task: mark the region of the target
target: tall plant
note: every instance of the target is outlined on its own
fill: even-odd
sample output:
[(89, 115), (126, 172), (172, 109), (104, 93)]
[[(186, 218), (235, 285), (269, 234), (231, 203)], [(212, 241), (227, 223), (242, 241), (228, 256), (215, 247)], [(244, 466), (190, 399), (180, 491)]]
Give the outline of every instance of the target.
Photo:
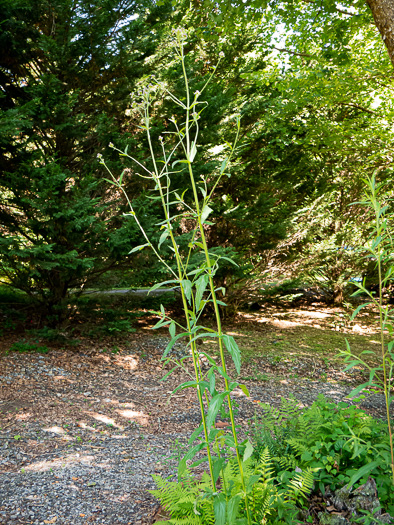
[(394, 371), (394, 311), (389, 304), (384, 304), (383, 296), (384, 290), (393, 280), (394, 272), (394, 260), (392, 232), (392, 221), (393, 217), (390, 211), (389, 197), (384, 183), (378, 183), (374, 174), (373, 176), (364, 180), (365, 186), (365, 200), (359, 204), (365, 205), (373, 212), (373, 230), (366, 247), (370, 258), (376, 262), (378, 278), (378, 293), (368, 290), (365, 283), (354, 283), (358, 289), (354, 295), (366, 294), (369, 299), (366, 303), (359, 305), (353, 314), (352, 319), (356, 316), (364, 306), (371, 305), (378, 310), (380, 325), (380, 352), (381, 360), (378, 366), (374, 366), (365, 360), (366, 355), (373, 352), (365, 351), (359, 356), (352, 353), (348, 341), (346, 350), (342, 352), (348, 365), (345, 370), (361, 365), (369, 370), (369, 381), (360, 385), (351, 392), (349, 396), (354, 397), (360, 393), (363, 389), (369, 386), (376, 387), (383, 390), (385, 401), (387, 422), (390, 444), (390, 452), (386, 460), (391, 464), (393, 487), (394, 485), (394, 457), (393, 424), (390, 418), (390, 408), (394, 401), (393, 387)]
[[(209, 216), (213, 210), (210, 206), (212, 196), (223, 176), (228, 173), (229, 164), (238, 138), (240, 123), (238, 117), (236, 138), (216, 174), (208, 177), (201, 175), (197, 177), (193, 169), (193, 162), (197, 154), (200, 115), (207, 103), (200, 99), (214, 72), (201, 90), (191, 94), (186, 68), (184, 51), (187, 35), (183, 29), (174, 32), (176, 54), (181, 64), (185, 89), (185, 98), (179, 98), (167, 90), (165, 94), (184, 111), (184, 119), (182, 123), (172, 117), (173, 131), (166, 132), (167, 138), (159, 137), (161, 155), (157, 156), (153, 145), (151, 113), (153, 86), (147, 87), (142, 93), (141, 113), (151, 156), (151, 163), (149, 167), (143, 165), (131, 155), (112, 146), (123, 156), (134, 162), (142, 171), (141, 177), (152, 181), (156, 194), (155, 199), (160, 203), (164, 220), (157, 226), (162, 231), (158, 245), (154, 245), (144, 229), (123, 186), (123, 174), (116, 178), (100, 156), (101, 161), (111, 175), (110, 182), (124, 193), (130, 208), (130, 214), (138, 225), (146, 243), (135, 248), (131, 252), (150, 248), (171, 276), (169, 280), (156, 284), (151, 290), (164, 285), (178, 286), (181, 294), (185, 320), (184, 326), (169, 317), (161, 305), (161, 318), (154, 328), (168, 326), (171, 339), (161, 359), (166, 360), (174, 344), (178, 339), (187, 337), (190, 350), (194, 373), (190, 381), (182, 383), (175, 389), (195, 388), (200, 408), (202, 423), (194, 432), (189, 441), (190, 448), (179, 464), (177, 477), (182, 478), (187, 472), (187, 461), (195, 458), (198, 453), (205, 449), (206, 457), (192, 464), (208, 461), (210, 481), (205, 497), (213, 499), (215, 519), (217, 523), (231, 523), (242, 500), (246, 523), (251, 524), (252, 520), (248, 496), (257, 478), (247, 479), (245, 475), (245, 463), (253, 452), (250, 443), (239, 443), (231, 394), (237, 388), (241, 388), (249, 396), (246, 387), (230, 377), (226, 360), (226, 350), (231, 357), (238, 375), (241, 367), (241, 357), (239, 348), (233, 337), (223, 332), (219, 308), (222, 303), (217, 296), (219, 290), (215, 285), (215, 274), (223, 257), (209, 249), (206, 238), (206, 230)], [(231, 424), (231, 435), (226, 436), (226, 446), (234, 448), (236, 452), (236, 462), (240, 480), (240, 492), (236, 494), (226, 491), (222, 495), (215, 490), (219, 476), (225, 484), (223, 476), (225, 462), (219, 441), (221, 431), (215, 428), (215, 418), (226, 401)], [(185, 194), (171, 189), (171, 176), (175, 173), (186, 173), (193, 197), (186, 201)], [(186, 253), (181, 250), (177, 235), (177, 224), (181, 220), (194, 224)], [(208, 353), (197, 351), (197, 340), (214, 337), (218, 343), (220, 365)], [(212, 328), (201, 325), (202, 313), (209, 303), (213, 308), (216, 327)], [(176, 264), (174, 269), (162, 256), (160, 250), (163, 243), (168, 243)], [(203, 371), (200, 365), (201, 353), (209, 361), (209, 371)], [(201, 264), (191, 269), (190, 260), (196, 254), (200, 256)], [(181, 359), (166, 376), (180, 367), (184, 369), (184, 363)], [(221, 391), (218, 379), (225, 386)], [(193, 445), (202, 433), (203, 438)]]

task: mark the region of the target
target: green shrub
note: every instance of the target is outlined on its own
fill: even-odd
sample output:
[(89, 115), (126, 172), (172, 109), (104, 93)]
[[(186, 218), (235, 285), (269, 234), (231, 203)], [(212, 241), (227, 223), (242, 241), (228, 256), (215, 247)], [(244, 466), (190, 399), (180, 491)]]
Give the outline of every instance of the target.
[(44, 354), (49, 352), (49, 348), (46, 346), (41, 346), (38, 341), (34, 342), (30, 341), (27, 341), (23, 339), (23, 340), (16, 342), (12, 344), (9, 350), (11, 352), (15, 351), (21, 353), (27, 352), (40, 353)]
[(381, 503), (389, 512), (394, 510), (394, 494), (391, 487), (390, 470), (390, 447), (387, 427), (384, 423), (373, 418), (360, 409), (343, 402), (336, 404), (325, 399), (323, 395), (319, 395), (311, 407), (300, 411), (297, 401), (282, 399), (280, 408), (274, 408), (269, 405), (262, 405), (263, 415), (256, 418), (251, 431), (255, 445), (257, 457), (267, 446), (271, 454), (277, 476), (280, 478), (293, 469), (312, 469), (319, 488), (324, 493), (326, 485), (335, 490), (347, 484), (365, 483), (369, 475), (375, 479), (378, 489)]

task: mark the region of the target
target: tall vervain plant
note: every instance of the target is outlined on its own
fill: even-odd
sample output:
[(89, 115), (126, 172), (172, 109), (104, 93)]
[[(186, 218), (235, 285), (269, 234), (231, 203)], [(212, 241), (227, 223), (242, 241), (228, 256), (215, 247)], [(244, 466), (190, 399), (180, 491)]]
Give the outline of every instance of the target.
[(369, 299), (366, 303), (359, 305), (351, 317), (354, 318), (363, 307), (371, 304), (379, 311), (381, 359), (379, 366), (372, 366), (361, 356), (374, 353), (366, 350), (359, 356), (352, 353), (347, 341), (347, 349), (341, 352), (348, 364), (345, 371), (359, 364), (369, 370), (369, 381), (355, 388), (348, 397), (356, 397), (366, 386), (374, 386), (383, 389), (385, 399), (387, 423), (390, 443), (390, 455), (387, 459), (391, 466), (393, 487), (394, 485), (394, 457), (393, 426), (390, 416), (390, 407), (394, 400), (393, 390), (394, 368), (394, 353), (393, 349), (394, 343), (394, 312), (390, 305), (383, 302), (383, 290), (393, 280), (394, 272), (394, 248), (391, 230), (391, 222), (392, 216), (389, 212), (388, 195), (384, 183), (377, 183), (375, 174), (370, 178), (365, 179), (365, 200), (359, 203), (367, 206), (373, 213), (373, 231), (366, 246), (369, 255), (376, 263), (378, 275), (378, 295), (367, 289), (365, 283), (354, 283), (358, 289), (354, 295), (366, 294)]
[[(243, 499), (247, 523), (252, 523), (248, 497), (257, 478), (246, 481), (244, 466), (251, 453), (251, 443), (238, 443), (231, 393), (235, 388), (240, 388), (249, 396), (246, 387), (231, 379), (227, 370), (225, 348), (229, 353), (239, 375), (241, 362), (240, 350), (233, 337), (224, 333), (222, 329), (219, 307), (223, 303), (218, 300), (214, 279), (221, 257), (209, 250), (205, 230), (211, 210), (209, 205), (213, 194), (223, 176), (228, 170), (230, 159), (236, 144), (240, 128), (239, 118), (237, 118), (237, 134), (233, 145), (229, 147), (229, 155), (224, 159), (213, 183), (208, 188), (208, 180), (203, 176), (197, 178), (193, 170), (193, 162), (197, 154), (200, 115), (207, 103), (199, 100), (213, 73), (201, 90), (191, 96), (185, 62), (184, 47), (187, 36), (185, 30), (176, 30), (175, 35), (177, 56), (180, 62), (185, 86), (185, 102), (167, 90), (166, 94), (184, 111), (184, 123), (171, 118), (175, 131), (166, 133), (174, 139), (173, 145), (168, 151), (165, 140), (160, 136), (161, 157), (157, 158), (152, 142), (150, 108), (152, 103), (152, 86), (142, 92), (142, 117), (151, 156), (151, 167), (146, 167), (125, 151), (114, 149), (137, 164), (142, 171), (141, 177), (153, 181), (157, 201), (161, 203), (164, 220), (158, 225), (162, 231), (158, 245), (154, 246), (144, 229), (123, 186), (123, 172), (118, 179), (109, 171), (112, 183), (124, 193), (130, 208), (130, 215), (135, 219), (146, 242), (129, 253), (149, 247), (171, 275), (170, 280), (156, 284), (151, 290), (164, 285), (179, 286), (185, 317), (185, 327), (169, 317), (161, 305), (161, 318), (154, 328), (168, 326), (171, 339), (161, 359), (166, 360), (173, 345), (180, 337), (187, 337), (194, 369), (192, 380), (180, 384), (176, 390), (192, 387), (196, 389), (202, 421), (189, 440), (190, 449), (178, 465), (178, 477), (182, 478), (187, 471), (186, 464), (205, 448), (209, 467), (210, 486), (205, 497), (212, 498), (216, 523), (232, 522), (238, 507), (236, 501)], [(241, 482), (241, 492), (229, 497), (216, 491), (216, 484), (219, 477), (223, 477), (225, 458), (220, 452), (218, 437), (221, 431), (215, 428), (215, 418), (226, 399), (231, 423), (231, 436), (226, 436), (226, 445), (235, 448), (237, 466)], [(220, 365), (207, 353), (201, 352), (211, 365), (207, 372), (202, 372), (196, 340), (208, 337), (217, 339), (220, 358)], [(186, 168), (192, 191), (192, 206), (184, 198), (186, 191), (181, 195), (171, 189), (171, 175), (183, 172), (173, 170), (178, 165)], [(186, 255), (182, 253), (177, 242), (176, 221), (187, 219), (195, 223)], [(217, 329), (205, 327), (200, 324), (201, 315), (209, 302), (213, 307)], [(176, 269), (172, 268), (160, 253), (161, 244), (169, 241), (169, 247), (175, 256)], [(203, 261), (198, 268), (190, 270), (191, 255), (201, 253)], [(165, 377), (178, 368), (185, 369), (182, 358)], [(224, 379), (224, 390), (220, 392), (217, 381), (218, 376)], [(204, 437), (198, 444), (191, 446), (202, 432)], [(101, 156), (101, 163), (107, 167)], [(202, 462), (198, 459), (193, 465)]]

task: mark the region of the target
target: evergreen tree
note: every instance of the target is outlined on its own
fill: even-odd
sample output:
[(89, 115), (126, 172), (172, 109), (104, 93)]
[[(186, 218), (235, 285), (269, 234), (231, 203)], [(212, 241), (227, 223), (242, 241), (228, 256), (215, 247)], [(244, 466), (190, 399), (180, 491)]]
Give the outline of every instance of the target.
[[(123, 204), (121, 196), (111, 193), (103, 182), (103, 173), (96, 158), (98, 152), (110, 154), (107, 145), (112, 140), (125, 140), (133, 134), (127, 127), (126, 107), (136, 80), (146, 73), (145, 59), (154, 52), (158, 40), (151, 31), (156, 22), (156, 15), (146, 12), (142, 2), (114, 0), (2, 0), (0, 7), (1, 26), (0, 41), (0, 193), (1, 197), (0, 216), (2, 235), (0, 241), (0, 269), (2, 281), (25, 291), (41, 301), (50, 315), (56, 315), (69, 289), (87, 283), (116, 265), (139, 239), (132, 221), (124, 222), (120, 219)], [(113, 163), (118, 170), (123, 165), (114, 157)]]

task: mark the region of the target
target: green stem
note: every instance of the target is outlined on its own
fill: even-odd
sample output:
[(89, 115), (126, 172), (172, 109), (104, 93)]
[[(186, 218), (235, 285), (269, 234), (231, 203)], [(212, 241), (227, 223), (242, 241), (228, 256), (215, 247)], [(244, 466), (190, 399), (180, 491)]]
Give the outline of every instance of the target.
[(209, 429), (207, 428), (205, 410), (200, 385), (201, 378), (196, 345), (195, 341), (192, 341), (193, 337), (191, 331), (191, 324), (186, 295), (182, 283), (184, 268), (176, 241), (173, 232), (169, 212), (157, 168), (149, 130), (149, 115), (146, 115), (146, 124), (148, 141), (151, 155), (154, 167), (156, 183), (158, 188), (170, 238), (175, 254), (178, 272), (178, 280), (180, 285), (182, 301), (187, 325), (187, 330), (189, 334), (189, 340), (192, 353), (192, 357), (196, 380), (198, 397), (204, 432), (204, 435), (207, 446), (207, 452), (211, 481), (213, 490), (215, 490), (215, 484), (212, 459), (209, 443)]
[[(389, 434), (391, 458), (392, 482), (394, 486), (394, 447), (390, 415), (390, 386), (387, 381), (386, 358), (384, 330), (385, 323), (383, 317), (383, 302), (382, 279), (382, 263), (381, 259), (382, 255), (380, 248), (378, 256), (378, 268), (379, 290), (379, 312), (380, 324), (382, 361), (383, 369), (383, 384), (386, 408), (386, 414)], [(380, 225), (379, 211), (377, 209), (376, 218), (378, 229)]]
[[(214, 308), (217, 327), (219, 345), (219, 349), (222, 367), (224, 374), (227, 375), (226, 370), (227, 370), (223, 345), (223, 335), (219, 307), (217, 302), (215, 289), (212, 274), (212, 270), (209, 253), (203, 226), (201, 219), (201, 213), (198, 195), (193, 172), (190, 160), (190, 139), (189, 132), (190, 110), (190, 97), (188, 81), (185, 65), (183, 58), (183, 49), (181, 46), (183, 77), (184, 75), (186, 96), (187, 100), (186, 105), (186, 121), (185, 125), (186, 133), (186, 155), (188, 162), (189, 175), (192, 186), (198, 221), (198, 227), (201, 237), (208, 272), (209, 282)], [(227, 397), (232, 431), (240, 475), (242, 480), (242, 484), (245, 495), (245, 503), (247, 514), (248, 524), (252, 523), (246, 490), (245, 478), (243, 470), (242, 459), (240, 455), (237, 435), (228, 379), (224, 376), (225, 387), (228, 392)]]

